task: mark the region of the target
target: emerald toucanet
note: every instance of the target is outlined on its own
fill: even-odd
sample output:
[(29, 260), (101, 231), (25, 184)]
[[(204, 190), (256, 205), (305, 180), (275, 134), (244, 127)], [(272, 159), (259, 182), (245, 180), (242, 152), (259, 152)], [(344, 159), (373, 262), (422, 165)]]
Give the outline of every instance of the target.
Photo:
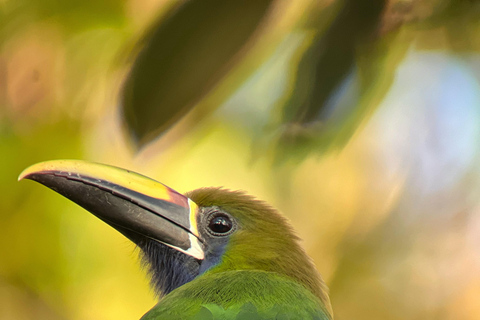
[(36, 180), (80, 205), (123, 234), (140, 248), (151, 275), (153, 287), (161, 298), (157, 305), (143, 316), (142, 320), (165, 319), (313, 319), (324, 320), (333, 318), (326, 286), (317, 272), (311, 260), (300, 246), (298, 240), (285, 218), (267, 204), (241, 192), (217, 188), (205, 188), (196, 190), (183, 195), (156, 181), (130, 171), (105, 165), (73, 160), (60, 160), (40, 163), (27, 168), (18, 178)]

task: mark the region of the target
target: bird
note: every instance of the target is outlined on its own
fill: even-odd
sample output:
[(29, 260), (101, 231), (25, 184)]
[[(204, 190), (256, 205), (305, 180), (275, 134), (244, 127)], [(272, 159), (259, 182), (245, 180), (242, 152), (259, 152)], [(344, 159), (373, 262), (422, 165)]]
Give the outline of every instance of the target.
[(301, 246), (298, 237), (285, 217), (270, 205), (242, 191), (234, 191), (221, 187), (206, 187), (182, 194), (154, 180), (140, 174), (113, 166), (78, 160), (53, 160), (35, 164), (24, 170), (18, 180), (29, 179), (40, 183), (78, 204), (120, 232), (140, 248), (143, 263), (147, 266), (153, 288), (159, 298), (159, 302), (142, 316), (141, 320), (237, 319), (302, 319), (333, 320), (333, 314), (327, 287), (316, 269), (312, 260)]

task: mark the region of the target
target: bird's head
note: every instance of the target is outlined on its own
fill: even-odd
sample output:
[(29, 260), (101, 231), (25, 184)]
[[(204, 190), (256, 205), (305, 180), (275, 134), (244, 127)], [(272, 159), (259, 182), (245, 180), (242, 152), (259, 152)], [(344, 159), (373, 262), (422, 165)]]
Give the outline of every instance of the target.
[(272, 207), (242, 192), (216, 188), (201, 188), (183, 195), (156, 181), (130, 171), (104, 165), (74, 160), (60, 160), (41, 163), (29, 167), (20, 175), (19, 179), (27, 178), (43, 184), (80, 205), (119, 231), (135, 243), (143, 253), (144, 260), (152, 276), (152, 285), (161, 296), (207, 272), (219, 272), (235, 270), (258, 270), (274, 272), (299, 282), (319, 298), (326, 306), (330, 305), (324, 284), (310, 259), (299, 245), (299, 240), (286, 220)]

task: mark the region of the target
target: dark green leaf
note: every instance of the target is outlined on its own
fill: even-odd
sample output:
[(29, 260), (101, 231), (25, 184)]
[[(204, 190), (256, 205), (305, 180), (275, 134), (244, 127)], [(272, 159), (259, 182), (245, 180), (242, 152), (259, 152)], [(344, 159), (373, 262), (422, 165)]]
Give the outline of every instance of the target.
[(140, 146), (150, 141), (170, 128), (174, 123), (191, 110), (196, 103), (209, 92), (232, 67), (234, 60), (263, 20), (274, 0), (241, 1), (237, 0), (198, 0), (185, 2), (176, 8), (154, 27), (145, 40), (143, 47), (135, 62), (126, 82), (122, 98), (123, 116), (131, 135)]
[(376, 67), (364, 62), (360, 68), (358, 60), (363, 53), (370, 58), (366, 61), (375, 61), (372, 56), (379, 57), (377, 37), (387, 0), (345, 0), (336, 2), (328, 9), (315, 13), (318, 20), (324, 21), (329, 14), (334, 14), (334, 18), (324, 31), (319, 30), (311, 45), (304, 54), (299, 64), (291, 96), (283, 108), (281, 128), (276, 149), (276, 161), (291, 160), (294, 155), (299, 161), (312, 152), (320, 152), (333, 145), (344, 145), (362, 117), (362, 112), (365, 108), (361, 104), (361, 99), (373, 81), (373, 76), (369, 73), (378, 71)]
[(336, 17), (327, 30), (317, 36), (312, 46), (308, 49), (299, 65), (296, 83), (293, 96), (285, 106), (284, 117), (284, 122), (291, 123), (309, 124), (318, 121), (331, 96), (354, 66), (357, 47), (372, 39), (373, 32), (377, 30), (382, 16), (381, 14), (386, 4), (386, 0), (344, 0), (334, 5), (341, 6)]

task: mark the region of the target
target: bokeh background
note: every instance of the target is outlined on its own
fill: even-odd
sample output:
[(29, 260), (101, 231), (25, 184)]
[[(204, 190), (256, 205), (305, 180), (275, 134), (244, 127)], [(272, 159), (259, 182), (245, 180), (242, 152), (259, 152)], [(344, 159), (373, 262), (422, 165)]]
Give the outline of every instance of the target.
[[(223, 6), (217, 1), (179, 1), (157, 0), (0, 0), (0, 319), (137, 319), (156, 303), (132, 244), (111, 228), (66, 199), (31, 181), (15, 181), (24, 168), (39, 161), (67, 158), (102, 162), (138, 171), (183, 192), (203, 186), (220, 186), (244, 190), (271, 203), (289, 218), (329, 286), (336, 320), (395, 319), (478, 320), (480, 315), (480, 20), (477, 0), (332, 1), (263, 1), (264, 6), (234, 0)], [(142, 73), (142, 65), (135, 65), (137, 54), (146, 48), (169, 53), (167, 72)], [(142, 88), (163, 94), (142, 100)], [(172, 32), (154, 33), (168, 22)], [(168, 37), (178, 31), (180, 45)], [(154, 68), (163, 62), (152, 60), (146, 69)], [(182, 17), (182, 5), (192, 12)], [(140, 83), (134, 94), (127, 90)], [(231, 39), (230, 51), (222, 51)]]

